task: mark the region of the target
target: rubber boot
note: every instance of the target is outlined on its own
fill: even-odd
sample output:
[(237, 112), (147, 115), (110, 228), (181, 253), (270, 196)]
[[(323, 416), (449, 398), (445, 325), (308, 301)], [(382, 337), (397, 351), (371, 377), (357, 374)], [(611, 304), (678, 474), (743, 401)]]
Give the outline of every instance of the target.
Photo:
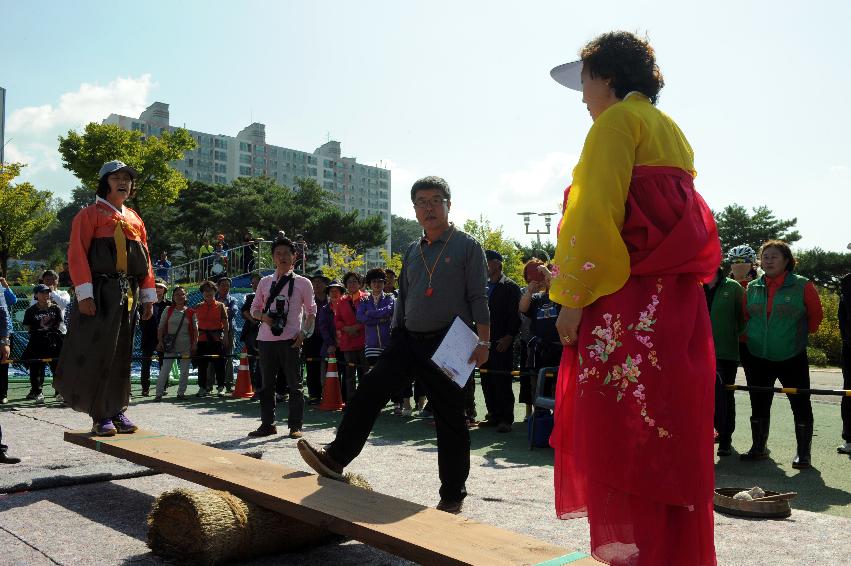
[(763, 460), (769, 457), (770, 452), (767, 448), (767, 443), (770, 425), (770, 417), (760, 418), (751, 417), (752, 442), (752, 446), (748, 452), (740, 455), (740, 460), (747, 461)]
[(798, 469), (807, 469), (811, 468), (811, 448), (813, 432), (813, 423), (795, 423), (795, 432), (797, 444), (797, 453), (792, 464), (793, 468)]

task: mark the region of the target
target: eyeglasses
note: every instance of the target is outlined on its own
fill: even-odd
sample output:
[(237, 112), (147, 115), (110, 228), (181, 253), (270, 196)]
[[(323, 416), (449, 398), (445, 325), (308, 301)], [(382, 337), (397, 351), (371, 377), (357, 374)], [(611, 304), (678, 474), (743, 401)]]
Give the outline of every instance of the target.
[(448, 199), (439, 197), (435, 197), (430, 199), (419, 199), (413, 202), (414, 207), (419, 209), (436, 208), (442, 205), (448, 201)]

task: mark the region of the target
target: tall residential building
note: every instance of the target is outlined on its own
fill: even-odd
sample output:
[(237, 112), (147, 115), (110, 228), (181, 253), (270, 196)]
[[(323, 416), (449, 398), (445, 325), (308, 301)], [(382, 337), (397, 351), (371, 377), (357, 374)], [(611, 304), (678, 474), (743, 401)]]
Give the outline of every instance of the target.
[[(389, 253), (391, 223), (390, 216), (391, 172), (383, 168), (357, 163), (356, 158), (341, 156), (341, 146), (339, 141), (328, 141), (311, 153), (267, 144), (264, 124), (254, 122), (245, 128), (234, 137), (188, 130), (198, 143), (196, 150), (186, 152), (182, 160), (175, 161), (170, 164), (188, 179), (216, 184), (228, 184), (238, 177), (253, 176), (267, 176), (286, 186), (293, 186), (296, 177), (312, 178), (335, 195), (341, 208), (346, 212), (355, 210), (362, 216), (379, 215), (384, 222), (388, 236), (384, 247)], [(159, 136), (162, 132), (178, 129), (169, 124), (169, 104), (154, 102), (137, 118), (111, 114), (102, 123), (117, 125), (123, 129), (140, 131), (145, 135)], [(382, 262), (378, 249), (370, 249), (365, 256), (368, 266), (380, 266)]]

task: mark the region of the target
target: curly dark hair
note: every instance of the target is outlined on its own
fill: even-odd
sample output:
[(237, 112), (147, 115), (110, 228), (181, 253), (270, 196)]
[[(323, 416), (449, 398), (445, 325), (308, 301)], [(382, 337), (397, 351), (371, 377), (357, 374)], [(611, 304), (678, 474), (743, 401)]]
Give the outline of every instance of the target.
[(629, 32), (617, 31), (602, 34), (585, 45), (579, 53), (583, 63), (583, 68), (587, 68), (592, 78), (600, 78), (609, 80), (617, 98), (623, 99), (630, 91), (637, 91), (647, 96), (654, 105), (658, 102), (658, 95), (664, 84), (664, 80), (655, 58), (655, 51), (646, 39), (642, 39)]
[(364, 278), (364, 282), (366, 285), (370, 285), (372, 281), (377, 280), (386, 281), (386, 274), (384, 269), (378, 268), (374, 268), (369, 270)]
[(270, 252), (274, 254), (275, 249), (280, 246), (284, 246), (289, 248), (293, 254), (297, 254), (296, 248), (293, 242), (287, 237), (286, 237), (284, 232), (280, 231), (276, 236), (272, 243)]
[(450, 187), (446, 180), (438, 176), (427, 176), (416, 181), (412, 186), (410, 196), (413, 203), (415, 200), (416, 191), (436, 189), (441, 191), (447, 200), (451, 200), (451, 192)]
[(363, 279), (361, 275), (355, 272), (347, 272), (342, 279), (342, 284), (345, 286), (348, 282), (353, 276), (355, 278), (359, 285), (363, 286)]

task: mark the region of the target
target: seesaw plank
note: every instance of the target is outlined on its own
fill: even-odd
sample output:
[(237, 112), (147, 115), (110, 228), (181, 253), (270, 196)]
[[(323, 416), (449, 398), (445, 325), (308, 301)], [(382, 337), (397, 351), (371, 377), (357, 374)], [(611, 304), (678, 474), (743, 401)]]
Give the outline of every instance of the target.
[(99, 438), (86, 431), (65, 432), (65, 441), (130, 461), (211, 488), (229, 491), (245, 500), (422, 564), (493, 565), (548, 565), (571, 564), (586, 566), (599, 563), (586, 555), (492, 526), (449, 514), (395, 497), (363, 490), (335, 481), (273, 463), (145, 430), (140, 430), (133, 434)]

